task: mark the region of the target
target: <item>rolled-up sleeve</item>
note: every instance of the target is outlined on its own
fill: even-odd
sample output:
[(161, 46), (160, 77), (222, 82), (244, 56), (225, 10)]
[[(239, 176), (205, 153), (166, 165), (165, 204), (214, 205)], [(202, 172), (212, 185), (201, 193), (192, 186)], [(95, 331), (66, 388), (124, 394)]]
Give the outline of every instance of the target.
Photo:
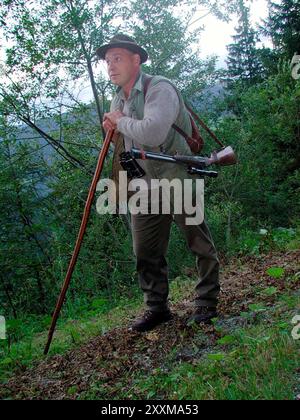
[(172, 125), (176, 121), (179, 111), (179, 99), (176, 91), (171, 84), (163, 81), (158, 83), (154, 86), (149, 88), (145, 99), (144, 116), (143, 120), (139, 120), (127, 117), (126, 116), (119, 119), (117, 126), (118, 129), (121, 133), (142, 145), (149, 146), (159, 146), (163, 144), (167, 137), (169, 131)]

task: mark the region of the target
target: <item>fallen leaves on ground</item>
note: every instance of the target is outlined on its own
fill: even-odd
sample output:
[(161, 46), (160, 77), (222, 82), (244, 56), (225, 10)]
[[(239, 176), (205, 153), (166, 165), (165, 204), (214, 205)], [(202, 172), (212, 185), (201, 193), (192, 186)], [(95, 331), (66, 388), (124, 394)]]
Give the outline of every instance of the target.
[[(113, 398), (117, 384), (129, 383), (134, 372), (143, 372), (151, 374), (155, 369), (163, 367), (168, 355), (175, 351), (173, 362), (184, 361), (192, 361), (200, 356), (202, 351), (207, 351), (219, 339), (219, 335), (213, 326), (187, 327), (186, 322), (193, 309), (190, 303), (193, 294), (191, 289), (189, 298), (185, 295), (180, 303), (174, 304), (171, 308), (175, 315), (172, 321), (157, 328), (153, 331), (142, 334), (130, 332), (125, 324), (122, 328), (116, 328), (63, 355), (48, 357), (22, 372), (18, 373), (1, 387), (0, 398), (27, 399), (76, 399), (91, 389), (91, 384), (98, 384), (98, 397)], [(249, 305), (257, 303), (258, 300), (268, 306), (273, 304), (276, 299), (276, 293), (260, 293), (261, 290), (273, 287), (279, 292), (297, 288), (297, 282), (290, 281), (291, 277), (300, 271), (300, 250), (266, 255), (258, 257), (249, 257), (235, 260), (223, 268), (221, 279), (221, 297), (219, 307), (220, 317), (225, 320), (231, 317), (238, 317), (242, 311), (249, 311)], [(284, 268), (284, 276), (277, 278), (273, 278), (266, 272), (272, 266)], [(203, 333), (200, 340), (199, 330)]]

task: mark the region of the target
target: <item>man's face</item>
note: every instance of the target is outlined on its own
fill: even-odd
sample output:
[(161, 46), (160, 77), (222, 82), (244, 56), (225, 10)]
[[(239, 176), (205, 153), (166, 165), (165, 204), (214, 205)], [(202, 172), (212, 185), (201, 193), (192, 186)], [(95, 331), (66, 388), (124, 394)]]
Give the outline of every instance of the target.
[(133, 79), (135, 79), (140, 67), (140, 59), (139, 55), (122, 48), (113, 48), (108, 50), (105, 56), (105, 60), (107, 64), (108, 73), (112, 83), (121, 87), (125, 86)]

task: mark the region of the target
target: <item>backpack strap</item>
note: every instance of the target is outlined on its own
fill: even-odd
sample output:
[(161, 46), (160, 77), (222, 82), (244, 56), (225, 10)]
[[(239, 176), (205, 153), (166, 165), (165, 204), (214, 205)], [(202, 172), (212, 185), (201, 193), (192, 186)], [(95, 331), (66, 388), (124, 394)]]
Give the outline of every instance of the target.
[[(190, 147), (193, 152), (196, 153), (200, 152), (200, 151), (203, 146), (204, 142), (191, 115), (190, 114), (190, 119), (192, 127), (192, 137), (190, 136), (176, 124), (172, 124), (172, 128), (174, 129), (186, 140)], [(146, 75), (145, 74), (144, 93), (144, 97), (145, 99), (150, 84), (153, 78), (153, 77)]]
[[(183, 136), (189, 145), (191, 149), (194, 153), (198, 153), (203, 148), (204, 142), (194, 121), (194, 119), (201, 125), (216, 142), (219, 145), (223, 148), (225, 147), (217, 137), (210, 129), (200, 118), (191, 108), (185, 101), (185, 106), (189, 113), (191, 123), (192, 127), (192, 137), (183, 131), (180, 127), (175, 124), (172, 124), (172, 128), (174, 128), (179, 134)], [(144, 92), (144, 97), (145, 99), (150, 84), (153, 78), (152, 76), (145, 75)]]
[(185, 101), (185, 105), (187, 109), (193, 117), (208, 133), (216, 142), (218, 144), (223, 148), (225, 147), (217, 137), (210, 129), (199, 117), (187, 104)]
[(150, 84), (153, 78), (152, 76), (144, 75), (145, 78), (143, 79), (145, 80), (144, 87), (144, 98), (145, 98)]

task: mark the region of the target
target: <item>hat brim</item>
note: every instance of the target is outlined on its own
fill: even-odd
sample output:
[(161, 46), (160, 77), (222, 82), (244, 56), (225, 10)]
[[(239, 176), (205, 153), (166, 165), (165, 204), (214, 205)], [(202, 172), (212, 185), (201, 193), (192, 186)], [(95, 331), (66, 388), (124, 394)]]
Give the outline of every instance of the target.
[(97, 55), (100, 59), (105, 60), (105, 57), (106, 53), (109, 49), (116, 48), (121, 48), (126, 49), (134, 53), (139, 54), (139, 55), (141, 59), (141, 64), (145, 63), (148, 59), (148, 53), (141, 47), (140, 46), (125, 42), (114, 42), (116, 43), (112, 43), (104, 45), (97, 49), (96, 52)]

